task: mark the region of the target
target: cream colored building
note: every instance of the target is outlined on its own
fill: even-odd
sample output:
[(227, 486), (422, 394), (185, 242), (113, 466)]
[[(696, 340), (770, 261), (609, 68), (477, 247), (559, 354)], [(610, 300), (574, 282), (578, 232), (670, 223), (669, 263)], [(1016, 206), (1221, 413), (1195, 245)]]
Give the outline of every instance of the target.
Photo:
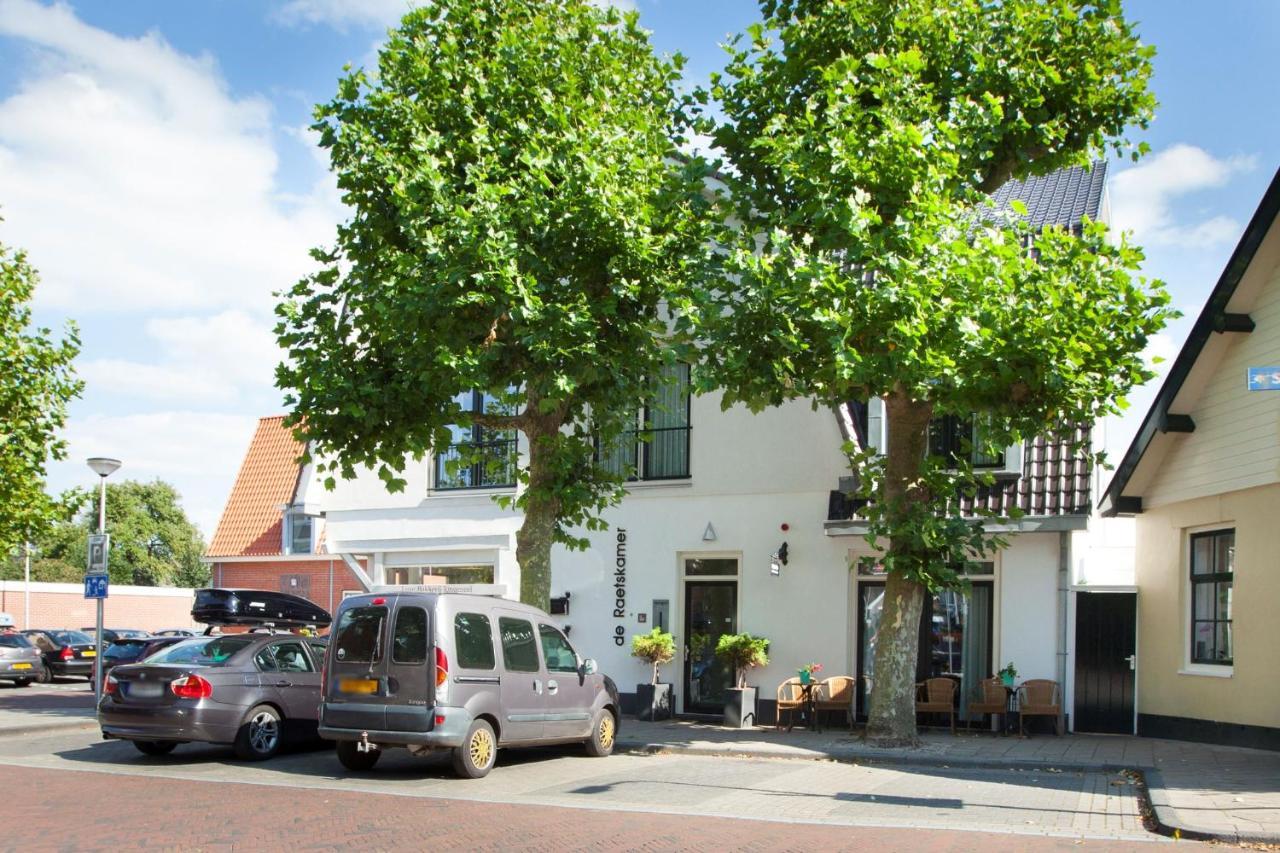
[(1280, 749), (1280, 651), (1276, 631), (1280, 601), (1280, 223), (1280, 176), (1278, 172), (1221, 276), (1102, 500), (1105, 514), (1136, 517), (1136, 583), (1138, 591), (1137, 716), (1140, 734)]

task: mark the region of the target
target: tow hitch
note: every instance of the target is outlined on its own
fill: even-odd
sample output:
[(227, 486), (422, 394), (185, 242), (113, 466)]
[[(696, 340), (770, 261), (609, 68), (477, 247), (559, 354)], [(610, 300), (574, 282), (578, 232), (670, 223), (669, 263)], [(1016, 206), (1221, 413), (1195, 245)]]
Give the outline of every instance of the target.
[(363, 731), (357, 744), (357, 753), (368, 753), (376, 751), (379, 748), (377, 744), (370, 743), (368, 739), (368, 731)]

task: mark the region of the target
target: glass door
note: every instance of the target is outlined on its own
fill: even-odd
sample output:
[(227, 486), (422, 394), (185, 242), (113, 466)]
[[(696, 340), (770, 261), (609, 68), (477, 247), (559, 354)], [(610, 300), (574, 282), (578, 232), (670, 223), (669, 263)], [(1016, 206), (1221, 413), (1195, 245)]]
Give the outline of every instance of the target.
[(715, 658), (714, 651), (721, 635), (737, 633), (737, 583), (733, 580), (690, 580), (685, 583), (685, 712), (700, 714), (719, 714), (723, 712), (725, 691), (732, 686), (733, 672)]

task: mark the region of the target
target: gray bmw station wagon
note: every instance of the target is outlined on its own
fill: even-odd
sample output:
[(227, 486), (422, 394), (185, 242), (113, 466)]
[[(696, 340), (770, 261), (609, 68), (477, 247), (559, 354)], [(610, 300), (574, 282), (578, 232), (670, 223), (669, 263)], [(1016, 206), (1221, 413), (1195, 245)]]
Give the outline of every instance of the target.
[(592, 757), (611, 754), (619, 724), (618, 694), (612, 680), (596, 671), (595, 661), (579, 658), (562, 631), (542, 610), (495, 596), (457, 593), (449, 587), (403, 587), (348, 598), (340, 605), (326, 658), (319, 735), (337, 742), (338, 759), (350, 770), (371, 770), (385, 747), (404, 747), (419, 755), (448, 749), (455, 771), (464, 778), (481, 778), (493, 768), (499, 747), (581, 742)]

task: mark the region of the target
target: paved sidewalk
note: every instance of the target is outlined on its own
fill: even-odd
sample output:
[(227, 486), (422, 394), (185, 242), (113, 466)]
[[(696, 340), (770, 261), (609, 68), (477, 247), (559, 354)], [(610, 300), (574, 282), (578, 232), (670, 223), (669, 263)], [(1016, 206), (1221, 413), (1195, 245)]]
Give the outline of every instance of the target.
[(1156, 822), (1166, 831), (1176, 830), (1184, 837), (1202, 837), (1237, 842), (1280, 843), (1280, 756), (1278, 752), (1126, 736), (1092, 735), (1001, 737), (985, 734), (924, 733), (918, 749), (883, 749), (871, 747), (846, 730), (776, 732), (771, 728), (737, 730), (686, 721), (647, 723), (626, 718), (619, 733), (620, 750), (803, 759), (961, 768), (1039, 768), (1050, 772), (1139, 770), (1145, 778)]
[(0, 737), (13, 737), (97, 727), (93, 706), (93, 693), (84, 681), (73, 683), (60, 682), (53, 685), (34, 685), (24, 688), (0, 688)]

